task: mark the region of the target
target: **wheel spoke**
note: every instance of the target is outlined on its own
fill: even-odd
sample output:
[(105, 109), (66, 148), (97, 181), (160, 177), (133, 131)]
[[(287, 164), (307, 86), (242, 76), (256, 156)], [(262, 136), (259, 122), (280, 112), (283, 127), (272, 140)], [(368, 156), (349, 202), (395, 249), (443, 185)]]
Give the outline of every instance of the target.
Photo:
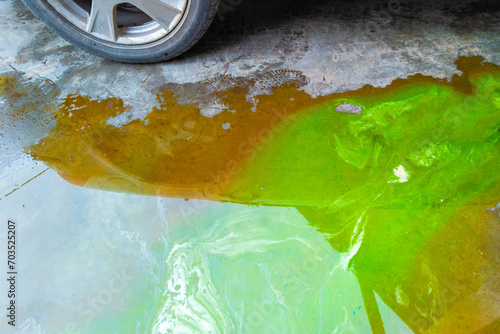
[(116, 41), (116, 33), (117, 29), (116, 24), (116, 4), (108, 1), (102, 0), (92, 0), (92, 6), (86, 29), (88, 33), (101, 35), (107, 39), (107, 40)]
[(183, 10), (179, 8), (178, 1), (174, 0), (134, 0), (129, 2), (146, 13), (150, 17), (163, 27), (167, 31), (171, 30), (170, 25), (176, 20), (177, 16), (183, 12)]

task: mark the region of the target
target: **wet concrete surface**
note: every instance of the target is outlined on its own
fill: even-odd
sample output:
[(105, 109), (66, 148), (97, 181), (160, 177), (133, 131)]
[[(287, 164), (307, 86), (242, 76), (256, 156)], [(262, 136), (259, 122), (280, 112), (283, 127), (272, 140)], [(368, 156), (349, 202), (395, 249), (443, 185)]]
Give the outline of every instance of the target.
[[(89, 54), (67, 43), (37, 21), (20, 1), (0, 1), (0, 70), (1, 78), (0, 153), (2, 215), (25, 222), (19, 232), (27, 238), (23, 270), (35, 279), (24, 279), (19, 333), (108, 332), (156, 332), (274, 333), (279, 332), (382, 332), (493, 333), (498, 327), (498, 204), (500, 197), (497, 179), (498, 137), (497, 68), (500, 63), (500, 7), (496, 1), (282, 0), (223, 1), (217, 16), (203, 40), (183, 55), (165, 63), (141, 66), (116, 63)], [(242, 169), (235, 186), (222, 171), (230, 170)], [(269, 144), (259, 131), (269, 127), (278, 139)], [(418, 110), (419, 116), (402, 117), (394, 108)], [(313, 148), (296, 133), (310, 133), (317, 140)], [(66, 270), (54, 277), (45, 268)], [(58, 283), (53, 296), (42, 292)], [(339, 161), (324, 157), (335, 150)], [(418, 183), (417, 190), (397, 186)], [(273, 130), (279, 120), (287, 130)], [(207, 184), (227, 192), (210, 192)], [(241, 142), (250, 150), (238, 150)]]
[(52, 33), (35, 19), (20, 1), (2, 1), (2, 8), (2, 52), (2, 71), (14, 68), (23, 72), (40, 75), (53, 81), (62, 89), (63, 96), (75, 92), (97, 98), (122, 95), (126, 103), (139, 109), (151, 101), (151, 94), (164, 82), (182, 83), (209, 80), (216, 85), (220, 75), (246, 77), (282, 69), (299, 71), (311, 81), (304, 90), (313, 96), (359, 88), (367, 83), (382, 87), (393, 80), (417, 73), (448, 78), (456, 71), (452, 64), (459, 56), (482, 55), (487, 61), (498, 62), (498, 12), (494, 1), (484, 1), (482, 6), (474, 1), (372, 1), (280, 0), (274, 1), (248, 0), (229, 2), (234, 5), (221, 5), (220, 13), (206, 35), (195, 47), (179, 58), (164, 64), (140, 66), (117, 64), (80, 51)]

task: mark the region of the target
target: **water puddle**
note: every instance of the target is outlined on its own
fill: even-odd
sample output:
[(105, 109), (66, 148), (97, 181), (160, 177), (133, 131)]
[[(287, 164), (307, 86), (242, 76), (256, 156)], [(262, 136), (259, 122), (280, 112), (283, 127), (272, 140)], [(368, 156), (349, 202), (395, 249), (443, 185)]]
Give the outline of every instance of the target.
[[(154, 196), (209, 200), (263, 206), (295, 207), (319, 231), (325, 235), (333, 248), (342, 254), (340, 265), (356, 274), (372, 331), (384, 332), (378, 297), (414, 332), (429, 330), (441, 333), (455, 333), (458, 328), (468, 328), (466, 332), (475, 332), (499, 318), (498, 299), (500, 232), (498, 204), (500, 196), (500, 68), (477, 57), (461, 57), (455, 62), (462, 75), (455, 75), (450, 81), (419, 75), (397, 80), (385, 88), (366, 86), (358, 90), (313, 98), (300, 89), (307, 84), (307, 78), (294, 71), (268, 73), (254, 78), (220, 77), (217, 82), (204, 82), (181, 85), (167, 83), (157, 94), (157, 106), (143, 119), (127, 120), (128, 109), (118, 97), (96, 101), (84, 96), (67, 96), (54, 114), (56, 122), (49, 134), (26, 150), (33, 158), (43, 162), (71, 184), (103, 190)], [(116, 126), (109, 120), (121, 118), (123, 124)]]

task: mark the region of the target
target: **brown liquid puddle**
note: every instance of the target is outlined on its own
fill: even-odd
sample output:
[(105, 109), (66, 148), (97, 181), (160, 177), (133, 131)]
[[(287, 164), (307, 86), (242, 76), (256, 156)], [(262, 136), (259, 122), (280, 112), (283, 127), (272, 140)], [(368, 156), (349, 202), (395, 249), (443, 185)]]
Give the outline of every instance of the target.
[[(254, 79), (222, 77), (217, 80), (183, 85), (167, 84), (164, 90), (157, 95), (159, 106), (154, 108), (144, 120), (134, 120), (120, 128), (105, 123), (110, 119), (127, 111), (121, 99), (114, 98), (98, 101), (82, 96), (68, 96), (56, 113), (57, 124), (49, 136), (30, 148), (30, 153), (35, 159), (43, 161), (58, 172), (61, 177), (76, 185), (116, 191), (184, 198), (205, 198), (213, 200), (230, 200), (213, 191), (207, 191), (211, 186), (224, 187), (230, 182), (227, 178), (235, 174), (266, 136), (285, 119), (300, 110), (334, 99), (340, 100), (363, 96), (378, 98), (411, 83), (426, 82), (449, 86), (458, 91), (468, 94), (472, 93), (472, 86), (469, 79), (477, 73), (499, 71), (494, 64), (482, 62), (483, 57), (461, 58), (455, 62), (464, 75), (454, 75), (450, 82), (418, 74), (405, 79), (396, 79), (389, 87), (379, 88), (367, 85), (359, 90), (315, 98), (297, 89), (308, 82), (298, 71), (276, 71)], [(220, 100), (227, 110), (210, 117), (202, 116), (198, 103), (180, 103), (178, 99), (191, 100), (195, 98), (200, 101)], [(272, 95), (255, 95), (256, 106), (247, 100), (247, 94), (253, 86), (262, 83), (272, 90)], [(227, 89), (214, 91), (216, 84)]]

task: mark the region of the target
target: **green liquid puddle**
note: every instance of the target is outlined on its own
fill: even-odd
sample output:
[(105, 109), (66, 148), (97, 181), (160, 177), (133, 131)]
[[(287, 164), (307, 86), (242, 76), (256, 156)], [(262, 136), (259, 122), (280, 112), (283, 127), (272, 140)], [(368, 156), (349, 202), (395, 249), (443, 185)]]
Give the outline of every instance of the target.
[[(255, 157), (236, 178), (228, 193), (239, 193), (257, 203), (296, 206), (310, 224), (326, 235), (334, 249), (352, 256), (349, 263), (355, 271), (363, 291), (367, 309), (373, 308), (374, 299), (369, 292), (374, 291), (416, 332), (433, 327), (435, 318), (445, 317), (445, 312), (476, 292), (486, 282), (492, 279), (498, 283), (498, 261), (493, 254), (486, 260), (482, 252), (494, 243), (498, 254), (498, 241), (492, 241), (488, 235), (498, 233), (498, 227), (485, 226), (484, 208), (500, 200), (500, 75), (484, 73), (471, 78), (474, 93), (467, 95), (447, 86), (431, 83), (415, 83), (382, 95), (352, 97), (348, 102), (364, 107), (361, 115), (336, 113), (333, 108), (341, 101), (334, 100), (303, 110), (287, 119), (287, 123), (269, 142), (258, 147)], [(461, 324), (482, 315), (463, 307)], [(383, 327), (372, 309), (372, 330), (382, 332)], [(448, 295), (449, 302), (443, 295), (444, 290)], [(442, 327), (438, 332), (449, 332)]]

